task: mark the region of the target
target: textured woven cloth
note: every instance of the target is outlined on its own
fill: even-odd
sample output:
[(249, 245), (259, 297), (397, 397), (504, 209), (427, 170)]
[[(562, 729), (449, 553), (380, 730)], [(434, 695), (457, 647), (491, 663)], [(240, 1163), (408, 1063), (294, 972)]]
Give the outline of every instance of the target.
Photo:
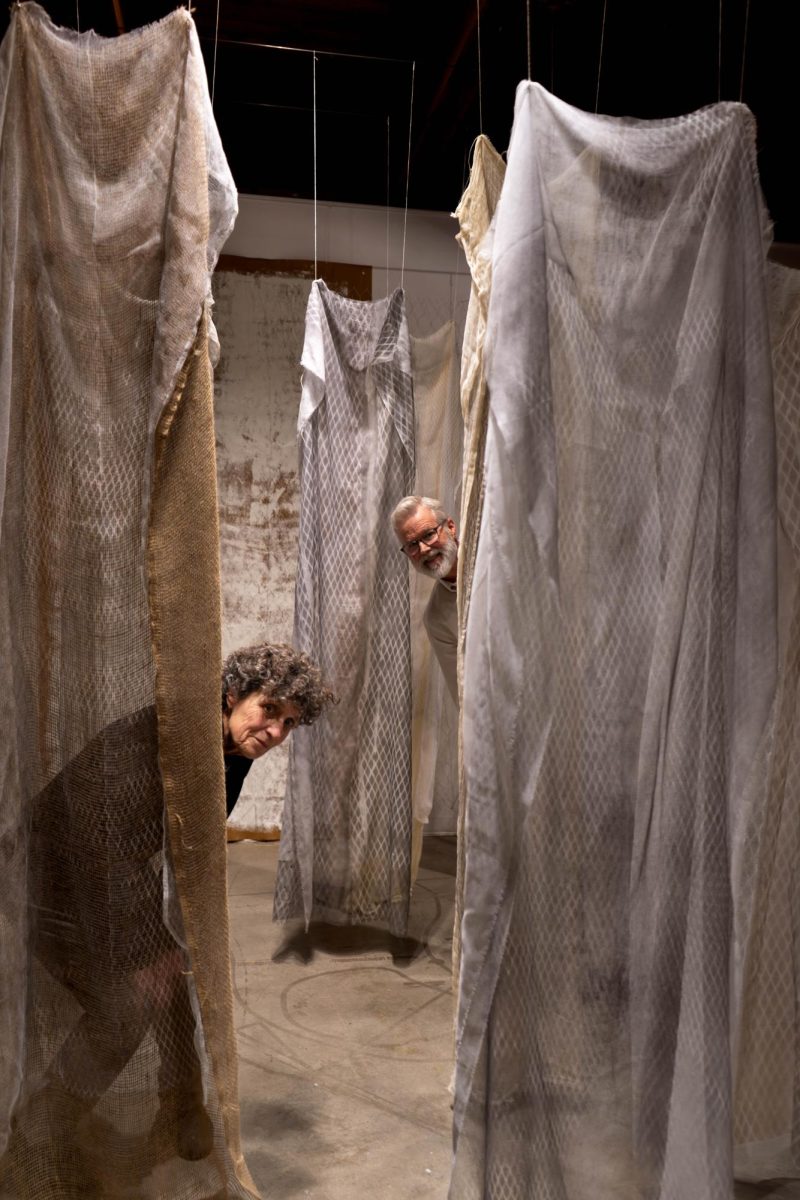
[[(158, 24), (110, 41), (56, 29), (38, 6), (16, 6), (0, 55), (0, 640), (0, 855), (0, 1192), (7, 1197), (81, 1197), (144, 1194), (189, 1200), (216, 1194), (254, 1196), (240, 1150), (227, 931), (222, 757), (219, 736), (219, 582), (211, 371), (206, 316), (211, 268), (236, 216), (235, 192), (213, 121), (200, 46), (188, 11), (179, 10)], [(186, 1117), (200, 1133), (190, 1147)]]
[(414, 412), (408, 337), (402, 291), (375, 303), (341, 298), (317, 280), (309, 297), (303, 355), (303, 387), (298, 423), (300, 463), (300, 519), (293, 642), (318, 662), (340, 699), (313, 727), (297, 729), (292, 741), (275, 896), (274, 917), (378, 926), (402, 934), (407, 923), (410, 883), (411, 815), (411, 716), (408, 565), (398, 550), (389, 517), (398, 499), (409, 492), (414, 474)]
[[(435, 832), (455, 833), (456, 827), (458, 761), (457, 754), (457, 711), (449, 698), (447, 685), (423, 629), (423, 615), (435, 584), (411, 568), (412, 692), (412, 800), (416, 864), (424, 826)], [(462, 422), (458, 394), (458, 364), (453, 323), (449, 322), (428, 337), (410, 339), (414, 389), (416, 468), (413, 493), (440, 499), (446, 511), (457, 523), (461, 475)]]
[(755, 775), (763, 780), (764, 746), (776, 680), (775, 477), (771, 370), (765, 288), (766, 220), (755, 167), (754, 122), (744, 106), (723, 103), (682, 118), (649, 122), (586, 115), (527, 82), (518, 88), (508, 167), (496, 216), (486, 357), (489, 400), (484, 506), (467, 627), (463, 700), (467, 844), (456, 1086), (453, 1199), (730, 1200), (733, 1191), (731, 1049), (732, 899)]
[[(463, 689), (463, 649), (477, 546), (482, 516), (485, 442), (488, 410), (484, 368), (485, 337), (491, 287), (491, 230), (505, 175), (506, 163), (482, 133), (476, 140), (468, 185), (454, 214), (459, 223), (457, 239), (463, 247), (472, 280), (462, 348), (460, 384), (464, 437), (463, 482), (459, 530), (460, 541), (457, 589), (459, 620), (458, 673), (459, 690)], [(459, 784), (457, 827), (457, 865), (454, 914), (453, 983), (457, 989), (460, 969), (461, 929), (466, 841), (464, 827), (466, 804), (466, 783), (463, 750), (459, 754)], [(459, 745), (463, 745), (463, 711), (459, 713)]]
[(771, 1179), (793, 1179), (795, 1191), (800, 1191), (800, 1024), (797, 949), (800, 944), (800, 898), (796, 887), (800, 856), (800, 512), (800, 273), (771, 263), (768, 270), (770, 321), (773, 356), (778, 478), (780, 617), (780, 654), (774, 730), (765, 803), (757, 806), (745, 832), (736, 917), (737, 953), (735, 981), (740, 982), (734, 1043), (737, 1053), (735, 1080), (735, 1161), (737, 1178), (755, 1182)]
[(470, 293), (462, 347), (460, 385), (464, 435), (463, 486), (461, 502), (458, 591), (462, 633), (465, 626), (481, 517), (483, 489), (483, 466), (487, 417), (487, 402), (484, 369), (484, 354), (486, 326), (491, 288), (491, 225), (502, 190), (507, 165), (484, 134), (476, 139), (468, 184), (454, 215), (460, 225), (457, 239), (462, 245), (471, 277)]

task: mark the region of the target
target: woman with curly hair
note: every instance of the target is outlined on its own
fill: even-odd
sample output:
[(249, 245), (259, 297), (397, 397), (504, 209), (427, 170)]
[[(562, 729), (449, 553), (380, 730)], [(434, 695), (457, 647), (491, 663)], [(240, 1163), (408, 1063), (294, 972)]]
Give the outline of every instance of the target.
[(223, 663), (221, 692), (227, 814), (233, 810), (252, 762), (282, 743), (297, 725), (310, 725), (317, 719), (327, 704), (335, 701), (334, 693), (324, 683), (319, 668), (304, 654), (287, 645), (265, 643), (240, 649), (230, 654)]

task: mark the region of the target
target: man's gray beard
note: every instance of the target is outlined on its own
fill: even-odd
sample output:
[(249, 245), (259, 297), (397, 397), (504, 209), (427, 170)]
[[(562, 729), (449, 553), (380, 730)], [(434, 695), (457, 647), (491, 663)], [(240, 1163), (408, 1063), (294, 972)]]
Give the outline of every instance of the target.
[(420, 572), (430, 577), (441, 579), (448, 575), (457, 561), (458, 547), (454, 539), (451, 539), (444, 547), (437, 551), (441, 556), (436, 564), (428, 565), (422, 558), (417, 566)]

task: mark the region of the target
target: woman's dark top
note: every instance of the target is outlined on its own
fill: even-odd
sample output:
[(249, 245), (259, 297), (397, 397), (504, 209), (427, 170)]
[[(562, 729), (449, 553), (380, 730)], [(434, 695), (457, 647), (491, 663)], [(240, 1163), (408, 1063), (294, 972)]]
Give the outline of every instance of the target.
[(246, 776), (252, 764), (252, 760), (239, 755), (226, 755), (224, 759), (225, 773), (226, 803), (227, 817), (231, 814), (240, 794)]

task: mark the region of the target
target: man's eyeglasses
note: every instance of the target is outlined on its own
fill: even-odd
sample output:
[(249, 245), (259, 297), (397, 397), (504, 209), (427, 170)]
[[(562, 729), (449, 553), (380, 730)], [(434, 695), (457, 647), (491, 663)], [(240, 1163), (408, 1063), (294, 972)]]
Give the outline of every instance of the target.
[(419, 550), (420, 546), (429, 547), (432, 542), (436, 540), (439, 532), (445, 523), (445, 520), (433, 527), (424, 531), (418, 538), (404, 543), (399, 547), (400, 552), (412, 558)]

